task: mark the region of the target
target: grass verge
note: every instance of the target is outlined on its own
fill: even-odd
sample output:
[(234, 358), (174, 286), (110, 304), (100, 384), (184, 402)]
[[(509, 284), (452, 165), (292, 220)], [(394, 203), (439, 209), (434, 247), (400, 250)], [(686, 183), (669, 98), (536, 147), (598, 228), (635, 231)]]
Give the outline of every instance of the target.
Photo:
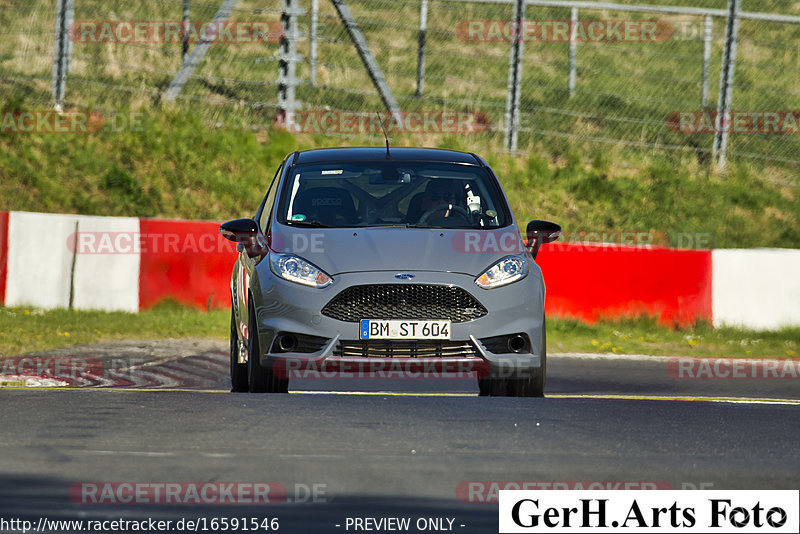
[(714, 328), (708, 323), (701, 322), (690, 327), (673, 329), (659, 324), (653, 319), (646, 318), (599, 322), (590, 325), (579, 321), (548, 318), (548, 352), (575, 352), (710, 357), (741, 358), (800, 358), (800, 328), (795, 327), (772, 331), (755, 331), (728, 327)]
[[(277, 130), (255, 132), (244, 129), (208, 127), (199, 117), (177, 110), (142, 112), (141, 131), (111, 132), (77, 135), (0, 135), (0, 209), (96, 215), (224, 220), (253, 215), (281, 159), (293, 150), (342, 145), (379, 145), (366, 137), (348, 139), (292, 134)], [(684, 248), (800, 247), (800, 183), (777, 183), (754, 166), (733, 163), (724, 174), (711, 174), (696, 167), (689, 159), (668, 155), (601, 152), (556, 144), (515, 157), (498, 151), (489, 137), (439, 136), (428, 140), (398, 135), (392, 139), (393, 146), (424, 145), (478, 152), (487, 158), (499, 176), (517, 218), (523, 226), (530, 219), (548, 219), (562, 224), (566, 238), (582, 233), (653, 232), (662, 237), (652, 243)], [(24, 102), (6, 102), (3, 108), (25, 109)]]
[[(229, 310), (204, 312), (170, 303), (163, 303), (153, 308), (139, 313), (89, 311), (43, 310), (28, 308), (0, 308), (0, 355), (9, 356), (101, 341), (120, 339), (154, 339), (192, 337), (227, 339), (229, 324)], [(758, 358), (796, 358), (800, 353), (800, 328), (791, 328), (770, 332), (759, 332), (730, 328), (714, 329), (704, 322), (684, 329), (672, 329), (658, 325), (654, 320), (640, 319), (611, 322), (599, 322), (591, 325), (571, 320), (548, 318), (548, 353), (575, 352), (713, 357)]]
[(19, 307), (0, 308), (0, 355), (9, 356), (95, 342), (122, 339), (158, 339), (192, 337), (224, 339), (228, 336), (230, 316), (229, 310), (200, 311), (167, 302), (140, 313), (68, 310), (64, 309), (47, 310)]

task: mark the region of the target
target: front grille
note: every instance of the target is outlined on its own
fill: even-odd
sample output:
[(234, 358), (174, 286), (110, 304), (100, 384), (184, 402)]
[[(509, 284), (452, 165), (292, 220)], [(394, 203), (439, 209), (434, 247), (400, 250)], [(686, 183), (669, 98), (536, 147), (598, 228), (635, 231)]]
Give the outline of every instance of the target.
[(377, 284), (371, 285), (352, 286), (344, 290), (331, 300), (322, 310), (322, 314), (345, 322), (357, 322), (364, 319), (449, 320), (453, 322), (464, 322), (476, 319), (488, 313), (485, 307), (461, 287), (417, 284)]
[(340, 341), (334, 350), (334, 355), (342, 357), (385, 358), (441, 358), (480, 357), (470, 341), (420, 340), (357, 340), (355, 341)]

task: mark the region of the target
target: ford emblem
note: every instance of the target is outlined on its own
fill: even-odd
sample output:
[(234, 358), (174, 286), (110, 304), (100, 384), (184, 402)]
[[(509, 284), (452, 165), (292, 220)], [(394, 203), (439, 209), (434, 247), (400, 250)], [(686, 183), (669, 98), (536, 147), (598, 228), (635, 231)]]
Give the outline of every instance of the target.
[(407, 273), (397, 273), (399, 274), (395, 274), (395, 278), (402, 280), (409, 280), (414, 278), (415, 277), (413, 274)]

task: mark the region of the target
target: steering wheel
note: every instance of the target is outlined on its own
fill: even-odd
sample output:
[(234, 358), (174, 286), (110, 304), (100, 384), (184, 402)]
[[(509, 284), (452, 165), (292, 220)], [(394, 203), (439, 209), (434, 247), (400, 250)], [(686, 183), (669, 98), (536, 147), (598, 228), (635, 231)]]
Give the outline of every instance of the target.
[(469, 216), (465, 208), (459, 206), (455, 206), (449, 203), (440, 203), (423, 213), (420, 217), (417, 223), (419, 225), (429, 224), (428, 218), (429, 218), (435, 213), (448, 210), (450, 211), (451, 215), (456, 214), (462, 216), (465, 222), (469, 223)]

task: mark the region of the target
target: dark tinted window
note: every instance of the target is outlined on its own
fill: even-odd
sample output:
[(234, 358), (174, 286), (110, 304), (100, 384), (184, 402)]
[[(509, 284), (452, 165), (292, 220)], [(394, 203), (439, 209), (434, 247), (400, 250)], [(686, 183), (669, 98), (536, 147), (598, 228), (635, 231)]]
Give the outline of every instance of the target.
[(508, 225), (512, 221), (496, 180), (484, 168), (473, 165), (421, 162), (380, 162), (316, 164), (299, 165), (292, 168), (283, 188), (279, 220), (288, 224), (340, 227), (390, 226), (403, 225), (419, 227), (470, 228), (494, 228)]

